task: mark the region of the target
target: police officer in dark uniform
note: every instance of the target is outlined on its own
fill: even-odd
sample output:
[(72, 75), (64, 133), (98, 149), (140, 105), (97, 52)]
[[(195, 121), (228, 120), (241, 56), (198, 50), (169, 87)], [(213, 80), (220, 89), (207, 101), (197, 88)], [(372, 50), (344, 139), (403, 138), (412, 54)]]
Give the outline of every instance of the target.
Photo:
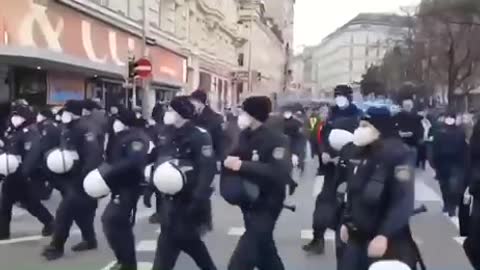
[[(194, 107), (187, 96), (177, 96), (171, 101), (169, 110), (164, 114), (164, 124), (174, 126), (173, 143), (178, 151), (175, 153), (174, 160), (164, 162), (165, 157), (160, 157), (154, 170), (152, 178), (156, 188), (163, 194), (161, 234), (158, 241), (153, 270), (172, 270), (181, 251), (190, 255), (201, 270), (215, 270), (216, 267), (201, 237), (207, 230), (211, 221), (211, 207), (210, 197), (212, 193), (211, 185), (216, 171), (215, 156), (210, 135), (207, 131), (194, 125), (192, 121), (194, 114)], [(175, 168), (182, 175), (179, 179), (173, 176), (171, 171)], [(170, 182), (180, 180), (171, 184)]]
[[(155, 122), (154, 125), (150, 125), (147, 130), (153, 141), (155, 146), (153, 155), (157, 156), (162, 155), (171, 155), (172, 151), (175, 151), (175, 147), (170, 143), (173, 139), (173, 134), (174, 128), (170, 125), (165, 125), (163, 122), (164, 113), (165, 115), (164, 105), (157, 103), (152, 114), (152, 120)], [(151, 199), (153, 194), (155, 194), (156, 200), (155, 199), (156, 212), (149, 217), (149, 221), (151, 224), (160, 223), (161, 213), (161, 195), (154, 188), (147, 186), (143, 197), (143, 202), (146, 207), (151, 208)]]
[(122, 110), (113, 124), (115, 135), (111, 137), (107, 153), (106, 162), (96, 170), (89, 173), (84, 180), (84, 187), (87, 194), (94, 198), (100, 198), (112, 192), (111, 199), (104, 212), (102, 217), (103, 229), (108, 242), (116, 257), (117, 263), (110, 269), (119, 270), (137, 270), (137, 264), (133, 228), (136, 206), (142, 191), (142, 184), (144, 180), (144, 169), (148, 162), (149, 154), (153, 148), (153, 143), (141, 124), (136, 118), (135, 113), (129, 110)]
[(346, 244), (338, 268), (340, 270), (367, 270), (372, 263), (379, 260), (396, 260), (406, 263), (411, 269), (415, 269), (419, 256), (418, 251), (411, 235), (409, 221), (414, 212), (414, 166), (411, 162), (411, 151), (400, 139), (396, 133), (390, 113), (387, 108), (370, 108), (353, 135), (353, 142), (359, 149), (356, 155), (348, 162), (349, 170), (347, 204), (340, 233), (341, 240)]
[(54, 115), (50, 109), (43, 109), (38, 112), (36, 118), (36, 126), (41, 136), (41, 143), (36, 148), (32, 148), (31, 153), (36, 155), (35, 161), (34, 165), (37, 167), (32, 176), (32, 183), (37, 192), (42, 200), (48, 200), (50, 197), (54, 188), (56, 188), (63, 194), (58, 185), (54, 184), (49, 177), (48, 171), (45, 171), (42, 165), (44, 156), (47, 151), (59, 143), (60, 137), (60, 128), (54, 119)]
[(444, 204), (443, 210), (450, 216), (455, 216), (457, 207), (459, 203), (465, 187), (464, 179), (467, 168), (467, 153), (468, 147), (465, 132), (463, 128), (455, 124), (455, 113), (449, 113), (445, 118), (444, 125), (437, 130), (433, 137), (432, 151), (434, 163), (436, 167), (436, 175), (438, 179)]
[(201, 90), (195, 90), (191, 95), (190, 99), (195, 108), (195, 116), (193, 120), (194, 124), (205, 129), (210, 133), (213, 143), (215, 153), (218, 160), (223, 160), (225, 153), (225, 141), (223, 125), (223, 117), (219, 114), (212, 110), (210, 106), (207, 103), (207, 95), (205, 91)]
[(294, 167), (298, 167), (303, 169), (303, 161), (305, 157), (306, 138), (303, 133), (303, 124), (299, 119), (294, 118), (292, 110), (288, 109), (283, 113), (284, 119), (284, 134), (287, 135), (290, 141), (290, 147), (292, 154), (292, 163)]
[(81, 116), (84, 105), (83, 101), (70, 100), (65, 104), (62, 116), (62, 121), (64, 125), (61, 136), (60, 145), (50, 151), (46, 156), (46, 165), (53, 175), (65, 184), (65, 193), (56, 213), (55, 222), (55, 230), (51, 242), (41, 254), (48, 260), (54, 260), (63, 256), (64, 252), (64, 246), (74, 221), (80, 229), (82, 234), (83, 241), (72, 247), (73, 251), (77, 252), (89, 250), (97, 248), (97, 242), (94, 229), (94, 221), (97, 205), (97, 201), (86, 194), (83, 187), (83, 180), (88, 173), (98, 167), (103, 160), (103, 146), (99, 140), (103, 136), (95, 133), (99, 130), (97, 125), (91, 121), (87, 121)]
[[(325, 246), (324, 236), (326, 229), (332, 225), (332, 220), (335, 220), (336, 194), (335, 174), (338, 163), (339, 148), (338, 150), (333, 149), (328, 139), (332, 130), (339, 126), (346, 126), (343, 124), (337, 124), (337, 122), (347, 122), (350, 130), (357, 125), (362, 113), (352, 102), (352, 96), (353, 92), (350, 86), (344, 85), (339, 85), (334, 89), (335, 101), (336, 105), (332, 109), (326, 124), (323, 128), (321, 134), (323, 143), (320, 147), (319, 152), (320, 164), (323, 175), (323, 186), (316, 198), (314, 214), (313, 215), (313, 239), (307, 244), (303, 246), (303, 250), (318, 254), (323, 254)], [(322, 181), (321, 176), (318, 181)]]
[(0, 156), (0, 174), (5, 177), (1, 191), (0, 206), (0, 239), (4, 240), (10, 238), (10, 225), (12, 214), (12, 207), (17, 202), (22, 203), (26, 210), (38, 219), (44, 226), (41, 234), (45, 236), (51, 235), (53, 228), (53, 217), (40, 201), (40, 199), (31, 186), (31, 178), (34, 172), (35, 166), (32, 165), (32, 157), (34, 158), (30, 150), (34, 147), (38, 147), (40, 140), (40, 134), (34, 124), (35, 120), (35, 115), (32, 110), (28, 105), (18, 104), (12, 107), (12, 112), (9, 119), (11, 128), (10, 134), (4, 138), (4, 143), (3, 152)]
[(405, 144), (406, 144), (414, 150), (411, 158), (412, 162), (416, 163), (416, 159), (419, 145), (423, 137), (424, 128), (421, 123), (421, 117), (414, 112), (414, 103), (412, 97), (407, 95), (402, 97), (402, 110), (392, 118), (395, 124), (400, 136)]
[[(290, 183), (290, 175), (292, 167), (288, 138), (280, 132), (276, 132), (268, 128), (263, 124), (267, 121), (272, 106), (269, 97), (260, 96), (247, 98), (243, 104), (243, 111), (238, 120), (239, 127), (243, 130), (240, 136), (239, 148), (224, 160), (224, 170), (221, 185), (228, 184), (230, 175), (243, 177), (249, 184), (257, 187), (257, 198), (239, 205), (242, 211), (246, 230), (240, 239), (229, 263), (228, 270), (252, 270), (256, 267), (261, 270), (275, 269), (280, 270), (285, 268), (278, 252), (273, 237), (273, 233), (276, 223), (283, 208), (286, 194), (285, 189)], [(222, 192), (225, 198), (226, 192)]]

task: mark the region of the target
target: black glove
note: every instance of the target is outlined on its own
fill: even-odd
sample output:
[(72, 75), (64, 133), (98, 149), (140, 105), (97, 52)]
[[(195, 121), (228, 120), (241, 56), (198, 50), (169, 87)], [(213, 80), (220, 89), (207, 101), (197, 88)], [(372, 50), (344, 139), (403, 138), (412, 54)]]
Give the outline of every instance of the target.
[(143, 201), (144, 205), (148, 208), (152, 208), (151, 199), (154, 192), (151, 188), (147, 187), (148, 188), (145, 188), (143, 196)]

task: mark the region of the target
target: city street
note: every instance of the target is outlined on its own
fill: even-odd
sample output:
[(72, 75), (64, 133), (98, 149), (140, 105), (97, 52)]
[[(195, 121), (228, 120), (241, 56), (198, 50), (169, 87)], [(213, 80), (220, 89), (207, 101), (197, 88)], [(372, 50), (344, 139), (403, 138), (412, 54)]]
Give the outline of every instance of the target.
[[(48, 240), (37, 235), (41, 227), (33, 218), (20, 209), (16, 209), (12, 225), (13, 239), (6, 241), (0, 241), (0, 269), (16, 270), (99, 270), (108, 269), (114, 262), (114, 258), (104, 238), (98, 217), (96, 222), (100, 249), (82, 254), (75, 254), (68, 249), (80, 239), (78, 230), (73, 228), (64, 259), (53, 262), (46, 262), (38, 255)], [(429, 211), (412, 219), (414, 238), (418, 243), (428, 268), (438, 270), (464, 270), (471, 269), (461, 249), (462, 238), (458, 238), (458, 222), (441, 214), (441, 203), (438, 188), (432, 177), (432, 173), (418, 171), (416, 183), (416, 197), (417, 205), (425, 204)], [(313, 180), (314, 163), (308, 163), (307, 170), (293, 199), (297, 202), (297, 213), (285, 211), (280, 218), (275, 234), (278, 248), (287, 270), (307, 270), (314, 269), (335, 270), (334, 237), (332, 232), (327, 233), (326, 256), (308, 255), (302, 251), (301, 246), (311, 238), (311, 219), (315, 193), (319, 190)], [(214, 213), (214, 231), (206, 236), (207, 244), (219, 270), (227, 268), (228, 261), (238, 239), (244, 230), (241, 216), (239, 211), (225, 202), (218, 194), (213, 197)], [(156, 239), (160, 232), (158, 226), (149, 224), (148, 219), (152, 211), (139, 203), (135, 228), (139, 269), (150, 269), (156, 246)], [(197, 269), (192, 260), (182, 253), (175, 269), (184, 270)], [(58, 196), (54, 196), (48, 203), (49, 209), (54, 209), (58, 202)], [(102, 200), (96, 215), (100, 216), (107, 201)]]

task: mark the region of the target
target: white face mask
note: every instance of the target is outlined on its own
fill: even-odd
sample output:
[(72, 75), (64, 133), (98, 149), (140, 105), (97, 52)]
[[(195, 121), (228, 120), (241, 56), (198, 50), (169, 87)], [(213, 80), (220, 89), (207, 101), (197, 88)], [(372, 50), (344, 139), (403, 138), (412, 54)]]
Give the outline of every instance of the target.
[(353, 142), (356, 146), (360, 146), (360, 147), (369, 145), (378, 139), (380, 135), (376, 129), (372, 127), (359, 127), (354, 131), (353, 138)]
[(176, 112), (172, 111), (168, 111), (166, 112), (165, 112), (163, 120), (165, 125), (172, 125), (177, 121), (177, 117)]
[(335, 99), (335, 101), (336, 105), (340, 108), (346, 108), (349, 104), (349, 99), (348, 101), (347, 97), (343, 96), (337, 96)]
[(285, 120), (286, 119), (290, 119), (292, 116), (292, 112), (285, 112), (284, 115)]
[(39, 123), (47, 119), (45, 118), (47, 117), (42, 116), (44, 115), (38, 114), (36, 118), (36, 122)]
[(61, 118), (61, 122), (65, 124), (66, 124), (70, 123), (73, 119), (73, 115), (69, 112), (63, 112)]
[(118, 133), (126, 129), (126, 127), (121, 121), (117, 120), (115, 120), (113, 124), (113, 129), (114, 133)]
[(456, 124), (456, 119), (451, 117), (447, 117), (445, 120), (445, 124), (451, 126)]
[(112, 107), (110, 108), (110, 112), (113, 116), (114, 115), (118, 114), (118, 108), (116, 107)]
[(412, 101), (411, 100), (407, 100), (403, 102), (402, 106), (404, 111), (409, 112), (411, 112), (413, 109), (414, 105)]
[(242, 113), (238, 118), (237, 122), (238, 126), (241, 130), (244, 130), (251, 126), (252, 121), (249, 115), (245, 113)]
[(11, 122), (14, 127), (18, 127), (24, 123), (25, 122), (25, 118), (22, 117), (17, 115), (15, 115), (11, 117)]

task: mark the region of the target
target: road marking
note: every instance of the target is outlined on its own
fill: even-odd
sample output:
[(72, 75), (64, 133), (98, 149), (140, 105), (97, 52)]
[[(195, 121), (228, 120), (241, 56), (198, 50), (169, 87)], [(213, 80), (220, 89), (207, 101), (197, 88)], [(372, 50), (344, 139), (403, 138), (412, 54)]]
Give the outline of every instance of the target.
[(155, 211), (150, 209), (146, 209), (136, 213), (136, 221), (138, 221), (142, 219), (144, 219), (151, 216)]
[(42, 239), (47, 237), (45, 237), (41, 235), (36, 235), (32, 236), (28, 236), (16, 238), (11, 239), (3, 240), (0, 241), (0, 245), (10, 244), (15, 243), (27, 242), (32, 241), (37, 241)]
[(110, 270), (110, 268), (112, 268), (116, 263), (116, 261), (113, 261), (111, 262), (106, 266), (103, 268), (101, 269), (104, 270)]
[(426, 202), (441, 202), (442, 200), (440, 196), (431, 188), (422, 181), (415, 181), (415, 201)]
[[(0, 245), (4, 245), (16, 243), (28, 242), (33, 241), (38, 241), (51, 236), (49, 236), (45, 237), (41, 235), (33, 235), (29, 236), (23, 236), (21, 237), (8, 239), (4, 240), (0, 240)], [(80, 234), (80, 230), (76, 229), (72, 229), (70, 233), (72, 235), (76, 235)]]
[(458, 217), (449, 217), (449, 221), (450, 220), (452, 224), (454, 224), (457, 229), (460, 230), (459, 220)]
[(155, 240), (144, 240), (139, 242), (136, 248), (137, 251), (155, 251), (157, 247), (157, 241)]
[(149, 262), (138, 262), (137, 265), (137, 269), (140, 270), (151, 270), (153, 266), (153, 263)]
[(459, 245), (463, 245), (464, 241), (465, 241), (466, 237), (454, 237), (454, 239)]
[[(312, 240), (313, 238), (313, 230), (309, 229), (307, 230), (302, 230), (301, 233), (301, 239), (306, 240)], [(328, 241), (336, 240), (335, 239), (335, 231), (329, 229), (328, 228), (324, 235), (324, 239)]]
[[(137, 269), (140, 270), (151, 270), (153, 266), (153, 264), (149, 262), (138, 262), (137, 265)], [(114, 261), (113, 261), (103, 268), (101, 269), (104, 270), (109, 270), (118, 262)]]
[(242, 236), (245, 232), (245, 228), (243, 227), (231, 227), (228, 232), (228, 235), (233, 236)]
[(312, 196), (313, 196), (315, 199), (322, 190), (324, 185), (324, 176), (316, 176), (314, 180), (314, 184)]

